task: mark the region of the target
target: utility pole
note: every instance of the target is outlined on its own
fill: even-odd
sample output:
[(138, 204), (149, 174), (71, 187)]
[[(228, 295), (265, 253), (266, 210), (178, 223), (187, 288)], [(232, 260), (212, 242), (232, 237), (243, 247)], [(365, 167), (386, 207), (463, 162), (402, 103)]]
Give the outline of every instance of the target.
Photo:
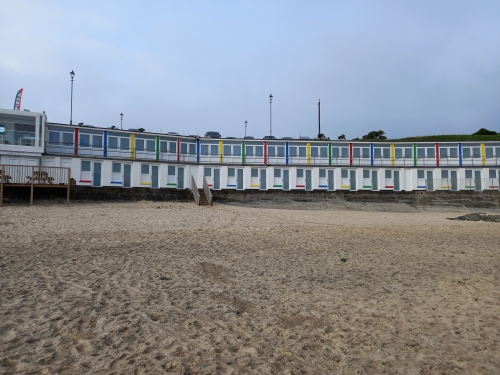
[(272, 137), (272, 103), (273, 95), (271, 94), (269, 95), (270, 103), (270, 137)]
[(70, 72), (71, 82), (71, 101), (70, 118), (70, 125), (72, 125), (72, 109), (73, 91), (73, 83), (75, 74), (73, 70)]
[(248, 122), (246, 119), (245, 124), (245, 136), (246, 138), (247, 130), (247, 126)]
[(318, 139), (321, 139), (320, 121), (320, 98), (318, 101)]

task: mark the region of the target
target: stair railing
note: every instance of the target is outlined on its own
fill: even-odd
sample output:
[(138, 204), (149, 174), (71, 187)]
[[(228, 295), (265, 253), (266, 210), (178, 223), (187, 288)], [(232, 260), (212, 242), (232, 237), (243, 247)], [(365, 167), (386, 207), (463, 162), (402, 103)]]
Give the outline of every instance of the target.
[(208, 202), (211, 207), (212, 204), (212, 194), (209, 187), (206, 179), (204, 175), (203, 180), (203, 189)]
[(197, 205), (200, 205), (200, 195), (195, 181), (193, 176), (191, 176), (191, 191), (194, 197), (195, 201)]

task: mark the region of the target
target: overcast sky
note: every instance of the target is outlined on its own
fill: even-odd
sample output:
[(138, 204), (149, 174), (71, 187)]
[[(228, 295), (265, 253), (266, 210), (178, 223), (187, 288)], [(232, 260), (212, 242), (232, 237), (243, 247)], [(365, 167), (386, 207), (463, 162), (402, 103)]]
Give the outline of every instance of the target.
[(220, 131), (223, 136), (244, 136), (244, 121), (248, 120), (248, 135), (259, 137), (269, 134), (269, 93), (273, 94), (272, 114), (273, 136), (316, 136), (318, 123), (317, 104), (321, 98), (321, 131), (335, 140), (343, 132), (349, 140), (373, 130), (384, 130), (390, 138), (416, 135), (462, 133), (471, 133), (483, 127), (500, 131), (500, 1), (421, 0), (407, 1), (292, 1), (123, 1), (12, 1), (0, 0), (0, 108), (12, 109), (17, 89), (24, 88), (22, 109), (47, 112), (49, 122), (70, 123), (70, 71), (75, 70), (73, 109), (73, 122), (99, 126), (120, 125), (120, 112), (124, 113), (124, 128), (144, 128), (148, 131), (177, 131), (184, 134), (201, 134), (209, 130)]

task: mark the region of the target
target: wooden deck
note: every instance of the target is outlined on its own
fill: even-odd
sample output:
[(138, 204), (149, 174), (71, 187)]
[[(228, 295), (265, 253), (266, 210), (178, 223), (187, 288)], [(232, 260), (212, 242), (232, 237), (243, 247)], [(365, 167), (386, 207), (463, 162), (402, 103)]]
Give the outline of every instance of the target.
[(8, 165), (0, 164), (0, 206), (3, 202), (3, 194), (4, 186), (15, 187), (31, 187), (30, 192), (30, 205), (33, 205), (33, 193), (35, 188), (67, 188), (67, 202), (69, 205), (70, 193), (70, 176), (71, 178), (70, 168), (56, 167), (40, 167), (36, 166)]

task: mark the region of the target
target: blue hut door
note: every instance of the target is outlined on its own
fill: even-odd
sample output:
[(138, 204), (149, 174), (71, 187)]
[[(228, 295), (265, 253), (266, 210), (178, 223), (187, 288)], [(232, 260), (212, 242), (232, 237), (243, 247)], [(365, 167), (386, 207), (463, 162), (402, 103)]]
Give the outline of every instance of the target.
[(260, 184), (259, 189), (262, 190), (266, 190), (267, 188), (266, 174), (267, 170), (265, 169), (260, 169)]
[(329, 192), (334, 190), (334, 170), (328, 170), (328, 175), (327, 182)]
[(283, 172), (283, 179), (282, 183), (283, 187), (282, 186), (283, 190), (290, 190), (289, 179), (289, 171), (288, 169), (284, 169)]
[(178, 167), (177, 170), (177, 188), (180, 189), (184, 189), (184, 167)]
[(238, 190), (242, 190), (244, 189), (244, 185), (243, 176), (244, 176), (243, 169), (237, 169), (237, 188)]
[(220, 169), (216, 168), (214, 168), (213, 173), (213, 189), (216, 190), (220, 190)]
[(306, 190), (312, 190), (312, 171), (310, 170), (306, 170), (306, 179), (305, 183), (306, 187)]
[(92, 186), (96, 187), (100, 187), (101, 185), (101, 163), (99, 162), (94, 162), (93, 164), (94, 170), (93, 168), (93, 173)]

